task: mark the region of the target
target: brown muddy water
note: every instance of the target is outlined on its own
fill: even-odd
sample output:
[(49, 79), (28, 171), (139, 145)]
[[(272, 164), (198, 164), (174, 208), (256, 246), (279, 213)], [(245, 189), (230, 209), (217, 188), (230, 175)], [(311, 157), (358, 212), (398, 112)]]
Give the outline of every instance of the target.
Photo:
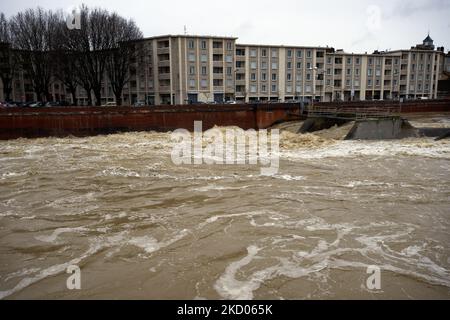
[[(84, 138), (23, 139), (0, 142), (0, 299), (105, 299), (109, 298), (144, 299), (450, 299), (450, 140), (437, 142), (427, 138), (392, 141), (340, 141), (343, 130), (334, 128), (314, 135), (298, 135), (288, 132), (292, 125), (286, 125), (281, 141), (279, 174), (261, 177), (259, 166), (177, 166), (172, 163), (170, 134), (154, 133), (130, 133)], [(366, 288), (367, 268), (372, 265), (381, 268), (381, 291)], [(81, 290), (67, 290), (68, 265), (78, 265), (81, 269)], [(450, 125), (450, 118), (415, 119), (433, 125)]]

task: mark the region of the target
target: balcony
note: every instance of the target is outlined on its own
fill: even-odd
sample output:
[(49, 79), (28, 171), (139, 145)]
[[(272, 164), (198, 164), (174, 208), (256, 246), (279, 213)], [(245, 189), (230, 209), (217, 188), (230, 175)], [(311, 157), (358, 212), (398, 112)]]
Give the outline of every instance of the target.
[(169, 80), (171, 76), (170, 73), (162, 73), (158, 75), (158, 78), (161, 80)]
[(166, 93), (169, 92), (170, 94), (170, 85), (160, 85), (159, 87), (159, 91), (162, 92)]
[(158, 67), (170, 67), (170, 60), (162, 60), (158, 62)]
[(170, 54), (170, 48), (168, 47), (162, 47), (157, 49), (157, 53), (158, 55), (161, 54)]

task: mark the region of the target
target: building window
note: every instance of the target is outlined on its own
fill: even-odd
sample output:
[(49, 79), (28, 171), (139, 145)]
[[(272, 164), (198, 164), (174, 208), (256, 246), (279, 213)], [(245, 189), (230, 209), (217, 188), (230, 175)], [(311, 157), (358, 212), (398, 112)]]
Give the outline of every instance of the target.
[(227, 72), (227, 75), (230, 75), (228, 76), (232, 75), (232, 67), (228, 67), (226, 68)]
[(272, 75), (272, 81), (276, 81), (277, 79), (277, 75), (278, 74), (274, 73)]
[(277, 85), (273, 84), (271, 87), (272, 88), (272, 92), (277, 92)]
[(205, 79), (201, 80), (201, 86), (202, 88), (206, 88), (207, 86), (207, 80), (203, 80)]
[(307, 58), (311, 58), (312, 54), (311, 50), (308, 50), (307, 53)]
[(376, 81), (376, 86), (380, 86), (380, 81), (378, 78)]
[(367, 82), (367, 83), (369, 86), (370, 88), (372, 85), (372, 79), (369, 79)]
[(256, 57), (257, 56), (256, 49), (251, 49), (250, 52), (250, 56), (252, 57)]
[(287, 57), (290, 58), (292, 57), (292, 50), (287, 50)]
[(278, 64), (275, 62), (273, 62), (272, 65), (272, 69), (275, 70), (278, 68)]
[(232, 43), (231, 42), (227, 42), (227, 50), (232, 50)]
[(376, 76), (381, 76), (381, 70), (380, 69), (376, 69)]
[(311, 86), (309, 85), (306, 86), (306, 91), (307, 93), (311, 92)]
[(299, 84), (297, 87), (296, 85), (296, 93), (301, 93), (302, 92), (302, 88)]
[(350, 58), (351, 57), (347, 58), (347, 64), (351, 64), (352, 63), (352, 59)]
[(189, 40), (188, 43), (188, 48), (190, 49), (194, 49), (194, 41), (193, 40)]
[(261, 91), (264, 92), (268, 91), (267, 90), (267, 89), (266, 85), (262, 85), (261, 87)]
[(192, 75), (196, 74), (195, 73), (195, 67), (194, 66), (190, 66), (189, 70), (189, 74)]
[(287, 69), (292, 69), (292, 62), (288, 62), (287, 65)]
[(251, 79), (252, 81), (256, 81), (256, 73), (251, 73)]
[(195, 86), (195, 80), (192, 80), (192, 78), (189, 82), (189, 86), (192, 88), (196, 87)]
[(267, 62), (264, 62), (264, 60), (261, 64), (261, 69), (265, 70), (266, 68), (267, 70)]
[(207, 67), (203, 66), (201, 70), (202, 75), (207, 75)]
[(297, 62), (297, 69), (301, 69), (301, 62)]
[(369, 65), (372, 65), (373, 63), (373, 59), (371, 58), (369, 58)]
[(309, 81), (311, 80), (311, 75), (312, 74), (308, 73), (306, 75), (306, 80)]
[(302, 51), (301, 50), (297, 50), (297, 58), (302, 58)]
[(206, 61), (207, 63), (208, 58), (207, 60), (207, 55), (206, 54), (202, 54), (201, 57), (201, 62), (205, 63)]
[(253, 62), (255, 61), (251, 62), (250, 66), (251, 64), (251, 69), (255, 70), (256, 68), (257, 70), (257, 62)]
[(358, 77), (359, 73), (359, 69), (355, 69), (355, 73)]
[(257, 88), (256, 85), (251, 85), (250, 88), (250, 92), (252, 93), (256, 93), (257, 92)]
[(359, 65), (360, 63), (360, 58), (356, 58), (356, 64)]
[(189, 60), (189, 62), (195, 62), (195, 55), (193, 54), (189, 54), (189, 58), (188, 56)]
[(279, 53), (275, 50), (272, 50), (272, 58), (277, 58), (278, 54)]
[(262, 49), (261, 52), (261, 56), (263, 57), (267, 57), (267, 50), (266, 49)]
[(233, 57), (231, 55), (227, 55), (226, 58), (226, 62), (228, 63), (232, 63), (233, 61)]
[(288, 93), (292, 93), (292, 86), (288, 85), (290, 86), (287, 86), (286, 91)]
[(332, 59), (333, 58), (329, 57), (327, 59), (327, 64), (332, 64)]
[(351, 75), (351, 69), (347, 69), (347, 75)]
[(372, 76), (372, 69), (368, 69), (368, 76)]
[(292, 81), (292, 74), (291, 73), (287, 73), (287, 81)]
[(206, 50), (207, 46), (207, 44), (205, 40), (202, 40), (201, 43), (201, 48), (202, 50)]
[(266, 81), (267, 79), (267, 74), (266, 73), (262, 73), (261, 75), (261, 79), (262, 81)]

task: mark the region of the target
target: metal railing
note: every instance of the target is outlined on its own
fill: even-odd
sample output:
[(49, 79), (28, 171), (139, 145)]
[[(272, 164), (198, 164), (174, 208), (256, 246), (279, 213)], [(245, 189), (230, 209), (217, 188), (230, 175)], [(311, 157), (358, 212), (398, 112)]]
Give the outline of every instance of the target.
[(385, 107), (343, 107), (321, 106), (309, 106), (307, 110), (308, 110), (308, 118), (321, 117), (338, 119), (355, 120), (379, 119), (396, 117), (401, 115), (401, 106)]

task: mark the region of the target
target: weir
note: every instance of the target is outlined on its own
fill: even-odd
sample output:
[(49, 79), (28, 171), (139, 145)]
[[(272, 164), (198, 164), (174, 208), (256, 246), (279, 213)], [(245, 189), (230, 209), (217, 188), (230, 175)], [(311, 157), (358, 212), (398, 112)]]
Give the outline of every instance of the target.
[(421, 136), (446, 138), (449, 134), (448, 129), (426, 128), (415, 128), (407, 120), (402, 118), (402, 110), (401, 105), (360, 107), (358, 106), (334, 106), (320, 105), (308, 107), (308, 118), (298, 132), (303, 133), (314, 132), (331, 128), (335, 126), (341, 126), (350, 122), (356, 122), (346, 136), (344, 140), (383, 140), (400, 139), (412, 137), (421, 137)]

